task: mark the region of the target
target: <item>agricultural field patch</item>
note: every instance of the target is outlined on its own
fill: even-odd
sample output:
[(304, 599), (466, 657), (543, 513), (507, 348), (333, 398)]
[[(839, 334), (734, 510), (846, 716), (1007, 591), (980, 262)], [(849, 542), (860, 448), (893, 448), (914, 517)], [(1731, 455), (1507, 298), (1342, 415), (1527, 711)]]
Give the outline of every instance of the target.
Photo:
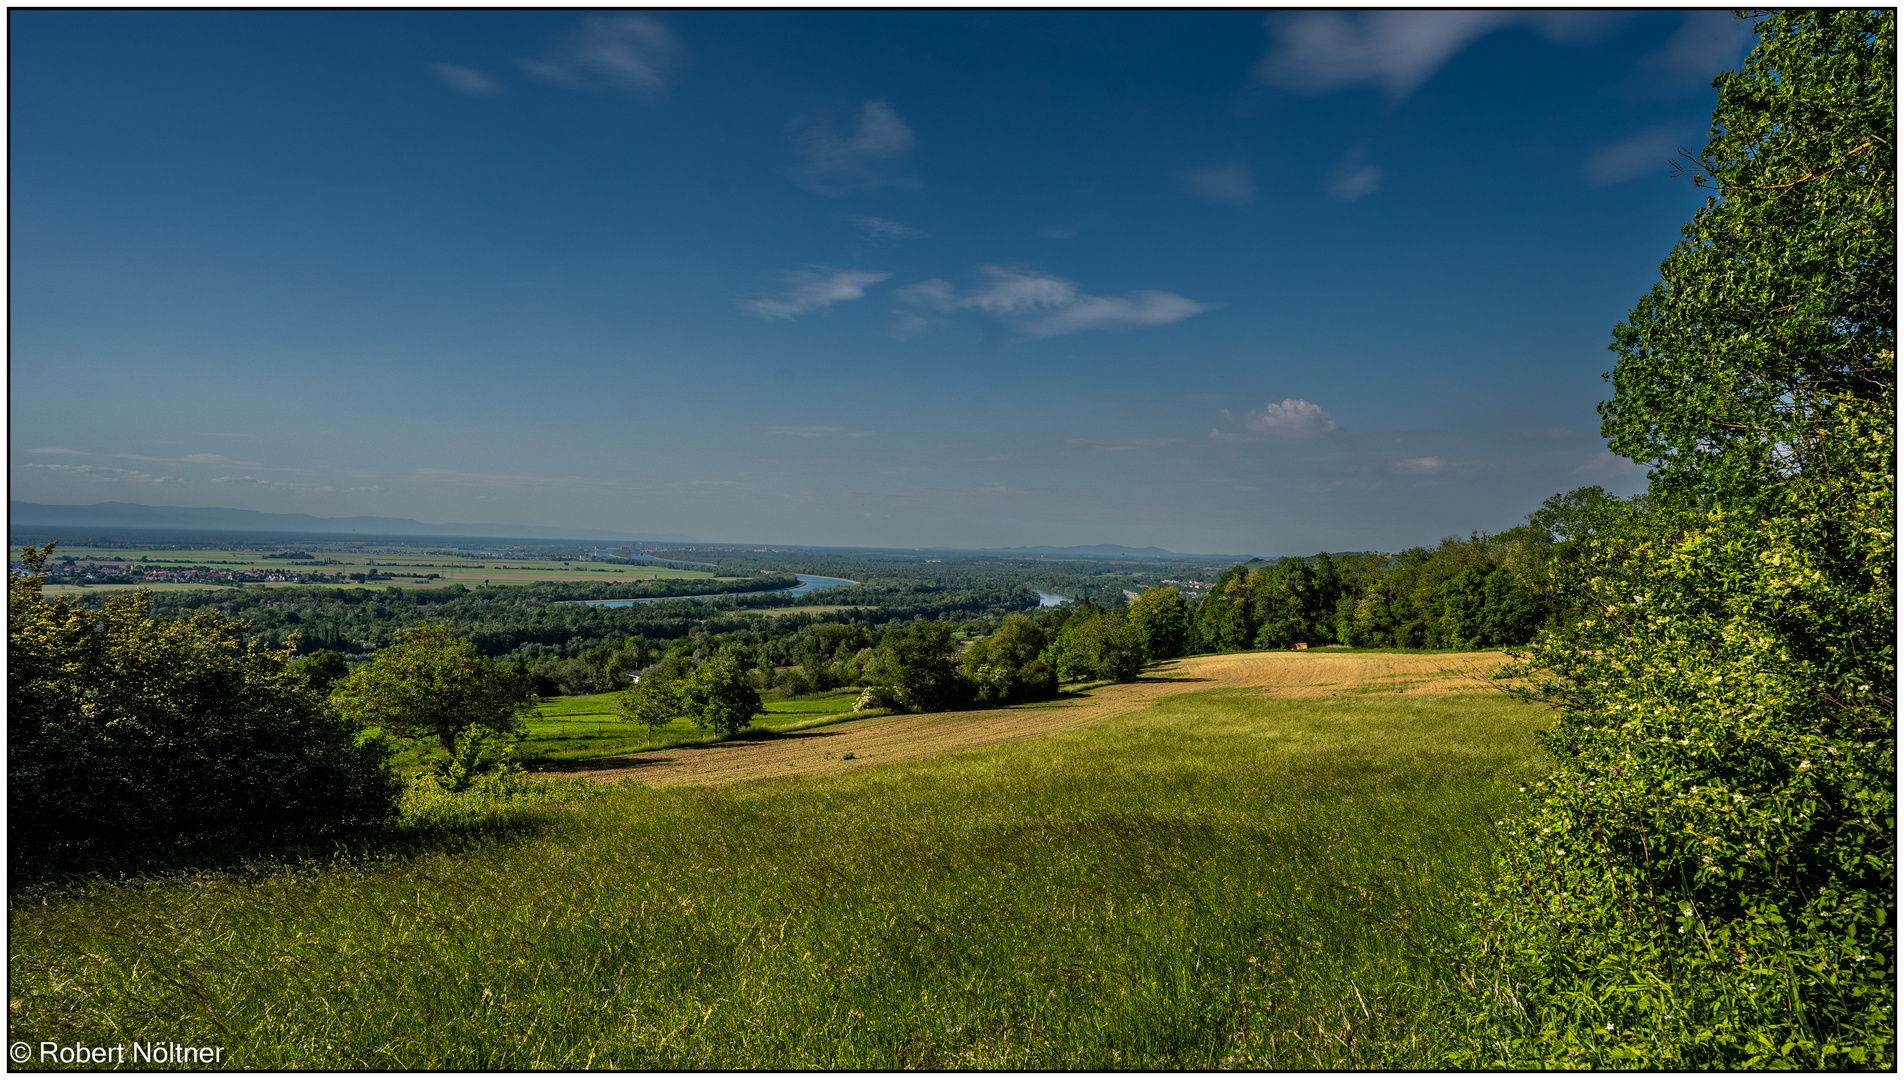
[[(684, 579), (715, 580), (713, 571), (644, 564), (637, 565), (575, 560), (470, 557), (439, 549), (381, 546), (374, 549), (310, 545), (302, 548), (278, 550), (130, 550), (122, 548), (57, 547), (47, 569), (52, 578), (42, 591), (48, 596), (146, 586), (214, 587), (238, 584), (291, 584), (420, 588), (500, 586), (544, 582), (605, 583)], [(86, 582), (89, 572), (101, 578), (134, 577), (133, 582)], [(21, 548), (10, 548), (10, 558), (16, 561)]]

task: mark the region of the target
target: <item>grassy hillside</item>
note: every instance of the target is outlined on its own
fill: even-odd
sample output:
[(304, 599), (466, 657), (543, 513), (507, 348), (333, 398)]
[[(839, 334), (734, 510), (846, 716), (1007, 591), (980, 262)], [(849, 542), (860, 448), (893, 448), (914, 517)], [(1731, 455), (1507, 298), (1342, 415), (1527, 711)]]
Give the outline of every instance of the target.
[(1543, 714), (1495, 695), (1377, 695), (1281, 699), (1225, 690), (1192, 694), (1050, 738), (827, 775), (714, 787), (612, 788), (596, 799), (524, 808), (481, 825), (425, 835), (408, 853), (268, 863), (234, 871), (42, 888), (12, 896), (10, 1018), (14, 1039), (93, 1042), (157, 1038), (228, 1046), (225, 1062), (253, 1068), (1298, 1068), (1432, 1065), (1443, 960), (1497, 815), (1535, 759), (1529, 734)]

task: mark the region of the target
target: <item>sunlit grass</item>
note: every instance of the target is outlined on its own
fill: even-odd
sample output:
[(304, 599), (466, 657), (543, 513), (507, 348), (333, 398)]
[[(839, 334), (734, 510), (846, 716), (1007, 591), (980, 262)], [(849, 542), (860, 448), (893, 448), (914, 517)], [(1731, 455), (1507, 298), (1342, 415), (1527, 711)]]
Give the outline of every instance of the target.
[[(532, 769), (538, 765), (717, 741), (722, 737), (681, 717), (653, 731), (619, 721), (617, 693), (551, 697), (539, 702), (535, 716), (526, 721), (527, 735), (516, 741), (513, 759)], [(753, 730), (783, 733), (811, 726), (813, 721), (849, 714), (860, 693), (855, 690), (789, 699), (772, 690), (762, 695), (764, 710), (753, 719)], [(447, 757), (438, 743), (428, 739), (396, 739), (398, 770), (412, 772), (433, 767)], [(883, 711), (868, 711), (860, 716), (886, 715)]]
[(11, 897), (11, 1038), (38, 1041), (186, 1040), (229, 1046), (226, 1061), (251, 1068), (1287, 1068), (1432, 1066), (1446, 945), (1458, 931), (1463, 888), (1489, 847), (1488, 823), (1535, 760), (1529, 735), (1541, 713), (1494, 695), (1278, 699), (1205, 692), (1050, 738), (836, 774), (702, 788), (618, 789), (582, 803), (520, 807), (488, 834), (463, 830), (434, 849), (23, 892)]

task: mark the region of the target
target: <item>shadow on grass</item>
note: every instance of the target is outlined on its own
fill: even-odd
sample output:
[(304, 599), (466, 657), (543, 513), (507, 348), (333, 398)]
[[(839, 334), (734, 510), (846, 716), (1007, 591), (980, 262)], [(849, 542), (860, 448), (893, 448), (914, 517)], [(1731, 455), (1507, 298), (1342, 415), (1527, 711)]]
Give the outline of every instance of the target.
[(255, 837), (204, 837), (181, 841), (112, 845), (77, 845), (58, 851), (9, 851), (8, 866), (10, 899), (55, 894), (104, 882), (212, 873), (262, 877), (291, 868), (318, 868), (373, 861), (404, 861), (428, 855), (457, 854), (499, 841), (516, 842), (544, 836), (555, 822), (539, 809), (563, 804), (544, 803), (503, 808), (479, 820), (452, 823), (382, 822), (304, 832), (287, 832)]

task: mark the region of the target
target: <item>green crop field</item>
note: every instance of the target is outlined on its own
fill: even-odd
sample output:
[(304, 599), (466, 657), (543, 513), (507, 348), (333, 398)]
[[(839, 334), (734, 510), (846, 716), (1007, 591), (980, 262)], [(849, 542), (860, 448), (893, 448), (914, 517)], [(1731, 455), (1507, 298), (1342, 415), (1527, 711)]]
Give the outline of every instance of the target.
[(884, 1069), (1244, 1069), (1431, 1068), (1451, 1032), (1441, 1003), (1467, 973), (1449, 957), (1462, 934), (1470, 886), (1490, 849), (1490, 824), (1537, 761), (1530, 734), (1544, 714), (1500, 695), (1267, 698), (1254, 691), (1204, 691), (1046, 738), (850, 771), (711, 787), (600, 787), (573, 802), (497, 805), (336, 851), (288, 851), (225, 869), (17, 888), (11, 899), (10, 1037), (31, 1043), (165, 1040), (226, 1047), (226, 1067), (277, 1069), (779, 1068)]

